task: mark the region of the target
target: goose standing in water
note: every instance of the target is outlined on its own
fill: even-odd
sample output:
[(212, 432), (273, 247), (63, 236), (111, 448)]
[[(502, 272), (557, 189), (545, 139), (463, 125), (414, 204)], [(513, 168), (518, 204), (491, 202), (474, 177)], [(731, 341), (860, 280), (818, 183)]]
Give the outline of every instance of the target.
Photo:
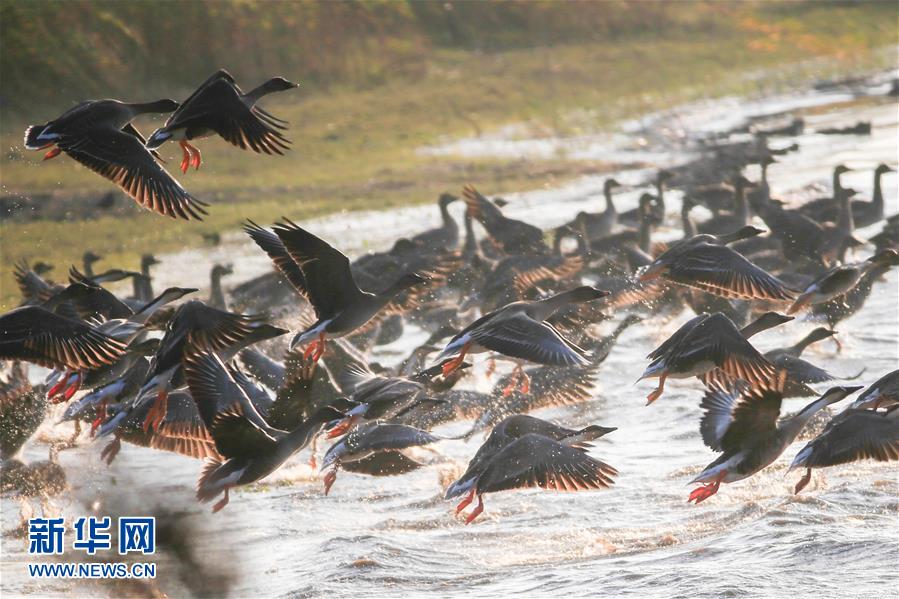
[(484, 511), (483, 494), (506, 490), (533, 487), (563, 491), (572, 491), (607, 488), (611, 486), (618, 471), (610, 465), (589, 456), (590, 442), (618, 429), (593, 425), (577, 430), (568, 429), (534, 417), (519, 414), (508, 417), (497, 425), (469, 463), (467, 471), (446, 490), (446, 500), (466, 495), (456, 508), (457, 515), (477, 497), (479, 503), (466, 518), (466, 524), (470, 524)]
[(666, 378), (689, 378), (693, 376), (701, 376), (716, 370), (720, 371), (718, 378), (741, 379), (754, 387), (766, 388), (775, 377), (776, 368), (748, 342), (747, 338), (757, 333), (790, 321), (793, 317), (785, 317), (770, 311), (742, 329), (738, 329), (728, 317), (721, 313), (698, 315), (683, 325), (647, 357), (652, 360), (638, 381), (648, 378), (659, 378), (658, 387), (647, 396), (647, 406), (662, 396)]
[[(663, 224), (665, 219), (666, 207), (664, 198), (665, 186), (667, 182), (674, 178), (674, 174), (669, 171), (662, 169), (656, 175), (654, 183), (656, 189), (655, 200), (651, 207), (650, 222), (651, 226), (658, 226)], [(641, 208), (639, 207), (618, 213), (618, 223), (629, 226), (638, 227), (642, 219)]]
[(574, 219), (567, 225), (573, 230), (582, 234), (587, 243), (610, 235), (618, 223), (618, 214), (612, 198), (612, 189), (622, 185), (614, 179), (610, 178), (605, 180), (603, 187), (603, 193), (605, 200), (605, 210), (600, 213), (579, 212)]
[(211, 307), (223, 310), (227, 310), (227, 304), (221, 283), (222, 277), (233, 274), (233, 269), (232, 265), (225, 265), (215, 264), (210, 273), (210, 297), (208, 303)]
[(798, 494), (811, 480), (812, 469), (838, 465), (866, 459), (871, 459), (882, 462), (899, 460), (899, 406), (894, 405), (884, 412), (873, 410), (850, 408), (837, 415), (828, 423), (823, 432), (810, 442), (797, 454), (790, 467), (789, 471), (801, 467), (806, 468), (806, 473), (796, 484), (793, 492)]
[(442, 223), (441, 227), (425, 231), (412, 237), (411, 241), (418, 246), (428, 251), (442, 250), (447, 251), (454, 250), (459, 244), (459, 226), (449, 212), (448, 208), (451, 203), (457, 201), (458, 197), (445, 193), (440, 195), (438, 202)]
[(192, 197), (157, 161), (157, 156), (144, 146), (144, 138), (131, 123), (142, 114), (171, 112), (179, 108), (178, 102), (166, 99), (147, 103), (125, 103), (115, 100), (94, 100), (81, 103), (49, 123), (30, 126), (25, 133), (25, 148), (35, 150), (56, 146), (45, 154), (45, 160), (64, 152), (86, 167), (113, 182), (140, 205), (157, 213), (174, 218), (201, 220), (207, 204)]
[(528, 392), (528, 379), (522, 368), (522, 361), (529, 361), (541, 364), (563, 366), (584, 365), (588, 363), (585, 351), (566, 339), (550, 324), (544, 321), (556, 312), (570, 304), (587, 302), (607, 296), (609, 292), (586, 286), (562, 292), (542, 300), (513, 302), (479, 318), (453, 337), (438, 356), (437, 360), (456, 355), (454, 359), (444, 365), (443, 371), (445, 375), (461, 366), (467, 353), (494, 351), (514, 359), (517, 363), (515, 370), (519, 380), (510, 383), (509, 391), (513, 390), (515, 382), (519, 383), (523, 394)]
[(228, 142), (242, 149), (251, 149), (255, 152), (280, 155), (289, 148), (290, 141), (279, 131), (285, 129), (285, 123), (255, 105), (264, 96), (272, 93), (294, 89), (299, 85), (280, 77), (274, 77), (245, 94), (236, 84), (234, 78), (224, 70), (219, 70), (201, 84), (168, 119), (164, 126), (154, 131), (147, 142), (147, 148), (156, 149), (170, 139), (178, 140), (183, 152), (181, 170), (186, 173), (190, 165), (198, 169), (202, 161), (199, 149), (191, 144), (190, 140), (217, 134)]
[(716, 387), (706, 392), (701, 405), (705, 412), (702, 418), (700, 429), (704, 443), (713, 450), (722, 452), (721, 456), (710, 464), (690, 482), (704, 484), (691, 492), (688, 501), (700, 503), (717, 493), (721, 483), (730, 483), (748, 478), (774, 462), (795, 439), (813, 416), (824, 407), (843, 400), (862, 387), (833, 387), (790, 418), (778, 422), (783, 396), (783, 385), (786, 377), (783, 371), (778, 377), (776, 384), (764, 389)]

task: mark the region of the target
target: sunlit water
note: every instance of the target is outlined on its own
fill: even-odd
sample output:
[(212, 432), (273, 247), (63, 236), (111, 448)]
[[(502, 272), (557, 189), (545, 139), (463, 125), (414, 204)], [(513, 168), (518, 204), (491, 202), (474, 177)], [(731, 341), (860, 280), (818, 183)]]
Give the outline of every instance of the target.
[[(169, 516), (185, 529), (194, 561), (188, 564), (167, 550), (158, 555), (158, 588), (176, 598), (190, 592), (215, 596), (392, 596), (433, 592), (441, 596), (547, 595), (554, 592), (577, 596), (896, 596), (899, 546), (897, 465), (860, 463), (819, 471), (800, 497), (790, 491), (800, 475), (785, 468), (802, 443), (794, 444), (777, 463), (747, 481), (728, 485), (701, 506), (687, 504), (688, 480), (716, 455), (704, 447), (698, 433), (700, 389), (696, 380), (671, 381), (663, 398), (650, 407), (643, 405), (651, 384), (633, 385), (645, 365), (644, 355), (688, 317), (686, 313), (673, 322), (655, 320), (627, 330), (602, 368), (592, 401), (575, 407), (542, 411), (537, 415), (577, 427), (593, 423), (619, 427), (597, 443), (593, 453), (621, 470), (614, 488), (574, 494), (532, 491), (510, 492), (487, 496), (485, 513), (472, 526), (464, 526), (441, 496), (446, 484), (462, 470), (481, 440), (440, 442), (432, 466), (402, 477), (375, 479), (341, 472), (330, 496), (324, 497), (318, 477), (306, 464), (306, 451), (263, 484), (233, 493), (229, 507), (215, 516), (192, 500), (200, 463), (179, 456), (126, 446), (110, 469), (98, 460), (102, 443), (87, 444), (61, 454), (72, 492), (53, 501), (68, 516), (83, 515), (93, 505), (99, 513)], [(806, 130), (872, 119), (875, 126), (872, 136), (800, 136), (801, 152), (784, 157), (770, 172), (774, 195), (800, 195), (808, 184), (828, 184), (831, 167), (840, 161), (862, 170), (845, 175), (844, 182), (870, 197), (871, 171), (879, 161), (897, 165), (897, 105), (875, 100), (821, 110), (821, 106), (850, 99), (846, 94), (805, 93), (750, 102), (728, 100), (690, 107), (627, 124), (626, 134), (606, 137), (606, 151), (653, 164), (670, 165), (682, 158), (679, 131), (712, 131), (735, 124), (745, 116), (813, 106)], [(862, 312), (839, 325), (842, 354), (828, 341), (811, 348), (805, 357), (840, 376), (868, 369), (859, 381), (866, 384), (897, 366), (899, 286), (895, 270), (876, 289)], [(353, 215), (352, 224), (337, 216), (308, 223), (311, 229), (354, 253), (386, 247), (392, 239), (437, 223), (436, 209), (432, 206)], [(157, 285), (190, 284), (205, 277), (210, 261), (234, 261), (237, 282), (266, 270), (269, 260), (237, 233), (202, 255), (190, 250), (164, 258)], [(598, 210), (602, 177), (586, 177), (560, 188), (512, 195), (508, 213), (548, 227), (563, 222), (582, 209)], [(23, 541), (3, 539), (3, 593), (51, 596), (122, 593), (122, 589), (69, 582), (37, 582), (26, 577)], [(794, 343), (815, 325), (801, 320), (753, 338), (762, 350)], [(383, 362), (401, 356), (421, 338), (413, 332), (379, 353)], [(640, 151), (632, 140), (664, 125), (671, 137)], [(18, 524), (18, 503), (4, 498), (2, 517), (4, 531)], [(889, 214), (898, 211), (895, 174), (884, 178)], [(586, 155), (604, 155), (600, 141), (567, 140)], [(638, 185), (651, 173), (647, 170), (614, 173), (624, 183)], [(47, 445), (31, 442), (25, 459), (44, 459)], [(633, 206), (640, 189), (623, 193), (620, 208)], [(467, 426), (462, 423), (438, 429), (437, 433), (456, 434)], [(787, 400), (785, 410), (796, 410), (809, 400)], [(455, 145), (474, 153), (477, 139)], [(487, 389), (482, 368), (472, 384)], [(660, 233), (662, 238), (678, 235), (673, 227)], [(677, 212), (676, 192), (669, 210)]]

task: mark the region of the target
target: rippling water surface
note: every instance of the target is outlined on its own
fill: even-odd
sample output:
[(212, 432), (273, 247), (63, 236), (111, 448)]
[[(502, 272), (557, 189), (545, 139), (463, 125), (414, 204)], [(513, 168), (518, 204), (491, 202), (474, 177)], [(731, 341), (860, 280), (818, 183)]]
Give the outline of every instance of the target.
[[(592, 422), (619, 428), (597, 442), (593, 453), (618, 468), (621, 474), (612, 490), (571, 494), (529, 491), (488, 495), (485, 514), (469, 527), (453, 516), (453, 504), (442, 501), (443, 489), (465, 466), (481, 440), (440, 442), (434, 465), (402, 477), (372, 479), (342, 472), (327, 498), (303, 453), (263, 484), (233, 493), (229, 507), (215, 516), (192, 500), (199, 462), (127, 445), (110, 469), (100, 463), (101, 442), (62, 453), (72, 493), (53, 501), (69, 516), (84, 515), (91, 505), (101, 514), (154, 514), (184, 534), (184, 546), (158, 554), (158, 587), (175, 598), (190, 592), (215, 596), (391, 596), (432, 592), (442, 596), (546, 595), (556, 593), (579, 596), (896, 596), (899, 547), (897, 466), (862, 462), (817, 472), (801, 496), (790, 493), (799, 475), (785, 470), (801, 443), (794, 444), (777, 463), (750, 479), (728, 485), (701, 506), (686, 504), (689, 479), (716, 456), (703, 445), (698, 433), (700, 391), (696, 380), (671, 381), (662, 400), (644, 407), (650, 383), (633, 384), (645, 365), (644, 355), (688, 318), (686, 312), (674, 321), (652, 320), (627, 330), (601, 370), (592, 401), (572, 408), (545, 410), (536, 415), (580, 428)], [(803, 108), (808, 129), (873, 120), (872, 136), (800, 136), (801, 151), (787, 156), (770, 173), (774, 195), (801, 197), (809, 183), (828, 184), (831, 168), (840, 161), (862, 170), (844, 175), (844, 183), (870, 198), (871, 172), (878, 162), (897, 163), (897, 109), (882, 98), (857, 101), (838, 92), (798, 94), (755, 101), (726, 100), (682, 109), (629, 124), (622, 135), (552, 142), (585, 156), (617, 155), (662, 166), (683, 160), (676, 129), (709, 131), (730, 126), (746, 116)], [(895, 269), (875, 290), (862, 312), (838, 325), (843, 351), (826, 341), (809, 348), (806, 357), (838, 376), (866, 370), (859, 382), (867, 384), (896, 366), (899, 347), (899, 283)], [(338, 217), (314, 221), (309, 228), (355, 252), (386, 247), (393, 238), (429, 226), (438, 219), (431, 206), (354, 215), (352, 224)], [(509, 213), (547, 227), (565, 221), (580, 209), (598, 210), (602, 177), (587, 177), (560, 188), (510, 196)], [(160, 268), (160, 286), (204, 280), (210, 260), (234, 260), (237, 281), (267, 270), (268, 259), (237, 234), (226, 236), (223, 246), (200, 255), (190, 250), (163, 260), (180, 268)], [(136, 593), (131, 589), (31, 581), (25, 574), (23, 542), (4, 538), (2, 572), (4, 592), (37, 596)], [(761, 349), (793, 344), (815, 325), (801, 320), (753, 338)], [(407, 331), (407, 337), (380, 351), (379, 360), (398, 359), (422, 337)], [(649, 128), (672, 132), (643, 151), (632, 142)], [(18, 524), (18, 504), (4, 498), (2, 516), (4, 531)], [(896, 177), (884, 177), (888, 214), (897, 213)], [(648, 176), (649, 170), (614, 173), (620, 181), (637, 184)], [(488, 152), (472, 140), (439, 151)], [(45, 458), (47, 446), (33, 441), (26, 450), (27, 459)], [(620, 209), (634, 206), (639, 190), (623, 194)], [(455, 435), (467, 427), (463, 422), (437, 431)], [(787, 400), (785, 411), (797, 410), (806, 400)], [(676, 193), (671, 193), (672, 224), (678, 207)], [(675, 227), (661, 230), (660, 237), (677, 237)], [(471, 384), (490, 388), (481, 374)], [(513, 143), (526, 153), (527, 140)]]

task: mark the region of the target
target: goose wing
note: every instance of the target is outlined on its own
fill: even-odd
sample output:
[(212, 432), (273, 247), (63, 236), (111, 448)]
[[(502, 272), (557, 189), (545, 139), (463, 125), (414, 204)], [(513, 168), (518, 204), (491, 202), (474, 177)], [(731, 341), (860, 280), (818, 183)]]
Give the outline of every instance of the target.
[(28, 306), (12, 310), (0, 317), (0, 359), (19, 359), (50, 367), (63, 367), (72, 370), (89, 370), (113, 363), (125, 353), (126, 346), (83, 322), (66, 318), (37, 306)]
[(477, 488), (479, 494), (519, 488), (536, 487), (566, 491), (606, 488), (614, 484), (613, 477), (619, 474), (615, 468), (597, 459), (591, 457), (582, 449), (568, 446), (538, 434), (527, 434), (515, 440), (494, 456), (487, 467), (478, 479)]
[(308, 299), (305, 277), (301, 268), (292, 258), (281, 240), (276, 234), (260, 226), (251, 220), (247, 220), (243, 227), (244, 230), (251, 238), (269, 257), (278, 271), (283, 275), (299, 294)]
[(91, 129), (78, 136), (63, 135), (58, 142), (58, 147), (81, 164), (113, 182), (139, 204), (157, 213), (174, 218), (202, 220), (207, 204), (194, 198), (159, 164), (153, 156), (135, 136), (113, 128)]
[(528, 360), (540, 364), (564, 366), (585, 365), (589, 362), (584, 356), (585, 351), (564, 338), (556, 329), (546, 322), (537, 322), (521, 311), (516, 311), (510, 314), (487, 320), (480, 326), (472, 329), (469, 334), (474, 342), (483, 347), (510, 357)]
[(811, 441), (800, 451), (791, 467), (820, 467), (838, 465), (866, 459), (872, 459), (878, 461), (892, 461), (899, 460), (899, 419), (895, 414), (850, 408), (832, 419), (820, 436)]
[(363, 295), (352, 276), (348, 258), (336, 248), (285, 218), (285, 222), (275, 226), (274, 230), (295, 263), (299, 265), (306, 280), (308, 298), (313, 306), (319, 319), (328, 319), (339, 313), (359, 300)]
[(781, 300), (785, 301), (792, 300), (795, 294), (783, 282), (757, 266), (729, 247), (709, 244), (698, 244), (681, 250), (676, 260), (671, 262), (665, 276), (669, 280), (728, 298)]

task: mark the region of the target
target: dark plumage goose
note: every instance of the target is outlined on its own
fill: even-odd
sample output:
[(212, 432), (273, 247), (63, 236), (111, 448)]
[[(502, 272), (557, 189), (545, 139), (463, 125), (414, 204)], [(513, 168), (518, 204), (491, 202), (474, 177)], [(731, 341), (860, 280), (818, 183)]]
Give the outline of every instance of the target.
[(788, 374), (784, 388), (784, 397), (811, 396), (817, 393), (807, 385), (830, 381), (834, 378), (829, 372), (810, 363), (800, 357), (807, 346), (818, 341), (829, 338), (837, 332), (821, 327), (817, 327), (795, 345), (766, 352), (765, 356), (776, 368), (785, 370)]
[[(341, 465), (366, 459), (376, 454), (388, 453), (406, 455), (402, 452), (410, 448), (433, 443), (441, 439), (426, 431), (402, 424), (382, 423), (377, 421), (359, 426), (328, 449), (323, 459), (321, 470), (329, 469), (324, 478), (324, 489), (326, 496), (337, 477), (337, 472)], [(404, 456), (418, 466), (422, 465), (410, 457)]]
[(747, 226), (728, 235), (697, 235), (679, 242), (656, 258), (652, 264), (641, 271), (640, 280), (646, 281), (658, 277), (662, 277), (673, 282), (727, 298), (751, 299), (788, 300), (793, 298), (792, 292), (778, 279), (760, 268), (735, 251), (729, 248), (726, 244), (756, 236), (764, 231), (751, 226)]
[(659, 378), (659, 386), (647, 396), (647, 406), (662, 395), (666, 378), (687, 378), (704, 375), (716, 370), (730, 379), (741, 379), (756, 387), (766, 387), (771, 383), (776, 372), (775, 367), (746, 340), (752, 335), (791, 320), (771, 311), (741, 330), (724, 314), (700, 314), (683, 325), (661, 345), (646, 356), (652, 360), (638, 381), (647, 378)]
[(884, 266), (888, 267), (899, 265), (899, 252), (892, 250), (886, 250), (860, 263), (834, 267), (813, 281), (796, 299), (786, 312), (792, 314), (809, 305), (825, 303), (839, 296), (844, 295), (856, 286), (864, 275), (875, 268)]
[(48, 408), (48, 401), (42, 388), (33, 388), (28, 379), (28, 368), (21, 362), (15, 361), (11, 363), (5, 379), (0, 379), (0, 462), (5, 462), (13, 457), (43, 422)]
[(733, 212), (721, 213), (711, 219), (697, 224), (697, 230), (701, 233), (720, 233), (734, 231), (749, 224), (750, 212), (746, 197), (747, 190), (757, 186), (739, 173), (734, 179), (732, 191)]
[(369, 322), (400, 292), (428, 281), (416, 273), (406, 273), (379, 294), (360, 290), (352, 275), (348, 258), (326, 242), (285, 218), (283, 223), (275, 225), (273, 234), (250, 222), (244, 227), (253, 238), (272, 258), (276, 266), (299, 292), (308, 299), (315, 311), (317, 320), (311, 327), (296, 334), (290, 344), (291, 349), (308, 343), (307, 352), (316, 361), (324, 354), (326, 337), (340, 337), (354, 331)]
[(292, 430), (285, 431), (270, 427), (233, 375), (212, 352), (190, 349), (185, 357), (185, 379), (218, 452), (226, 461), (211, 459), (207, 461), (197, 485), (197, 500), (207, 502), (223, 492), (225, 497), (213, 506), (214, 513), (228, 505), (230, 488), (255, 482), (271, 474), (293, 455), (305, 447), (327, 422), (343, 415), (335, 407), (327, 406), (318, 410)]
[(341, 388), (356, 405), (348, 411), (346, 417), (328, 432), (328, 437), (333, 438), (345, 433), (362, 420), (388, 420), (397, 418), (421, 405), (432, 405), (443, 402), (431, 399), (427, 395), (427, 387), (432, 378), (442, 374), (443, 364), (438, 364), (408, 378), (377, 375), (367, 368), (359, 365), (351, 365), (341, 376), (342, 381)]
[(463, 191), (463, 197), (467, 208), (466, 212), (473, 218), (481, 223), (493, 240), (508, 254), (523, 254), (531, 252), (545, 253), (547, 248), (543, 241), (543, 232), (539, 228), (519, 220), (509, 218), (503, 215), (500, 209), (486, 198), (471, 185), (467, 185)]
[(863, 391), (852, 405), (853, 409), (876, 409), (882, 406), (891, 406), (899, 404), (899, 370), (895, 370), (887, 373)]
[(691, 483), (705, 483), (690, 493), (689, 501), (700, 503), (716, 493), (721, 483), (730, 483), (748, 478), (774, 462), (793, 441), (812, 417), (821, 409), (846, 398), (861, 387), (836, 387), (832, 388), (791, 417), (778, 422), (783, 396), (782, 392), (786, 374), (781, 372), (776, 383), (765, 389), (748, 389), (742, 386), (711, 388), (703, 398), (702, 406), (705, 411), (700, 427), (704, 443), (713, 450), (722, 452), (721, 456), (706, 467)]
[(794, 493), (798, 493), (810, 482), (812, 469), (838, 465), (868, 459), (884, 462), (899, 460), (899, 406), (893, 406), (884, 412), (870, 410), (850, 408), (837, 415), (828, 423), (823, 432), (805, 446), (795, 457), (789, 470), (801, 467), (806, 468), (806, 473), (796, 484)]
[(71, 370), (88, 370), (112, 363), (124, 354), (127, 346), (87, 323), (62, 317), (39, 306), (25, 306), (8, 312), (0, 317), (0, 359), (17, 359), (53, 368), (63, 368)]
[(839, 198), (846, 193), (847, 189), (842, 186), (841, 179), (841, 175), (852, 170), (841, 163), (833, 168), (832, 181), (832, 196), (812, 200), (805, 203), (798, 208), (798, 212), (819, 222), (829, 221), (835, 221), (839, 211), (838, 206)]
[[(168, 325), (165, 334), (153, 359), (150, 371), (139, 394), (137, 403), (141, 405), (145, 396), (153, 391), (157, 391), (157, 398), (147, 417), (145, 428), (156, 428), (165, 415), (168, 390), (183, 385), (182, 361), (187, 344), (197, 348), (216, 352), (228, 348), (235, 353), (251, 343), (285, 334), (286, 330), (270, 326), (263, 321), (262, 317), (231, 313), (212, 308), (197, 300), (192, 300), (181, 305)], [(105, 429), (101, 428), (100, 435), (105, 434)]]
[[(889, 258), (878, 262), (864, 273), (855, 285), (844, 294), (823, 303), (810, 305), (810, 313), (815, 318), (824, 318), (832, 328), (842, 320), (854, 314), (863, 307), (871, 293), (874, 285), (879, 280), (896, 264), (895, 259)], [(885, 251), (897, 251), (891, 249)]]
[(549, 365), (566, 366), (587, 364), (585, 351), (564, 338), (554, 327), (544, 321), (557, 311), (570, 304), (590, 301), (607, 296), (608, 292), (585, 286), (569, 290), (539, 301), (522, 301), (514, 302), (479, 318), (453, 337), (438, 356), (438, 360), (457, 354), (455, 359), (445, 364), (443, 371), (448, 374), (460, 366), (466, 354), (494, 351), (517, 360), (516, 370), (522, 379), (522, 386), (528, 386), (520, 361), (524, 360)]
[(445, 193), (440, 195), (438, 201), (442, 222), (442, 227), (429, 230), (416, 235), (410, 240), (417, 246), (427, 251), (445, 250), (453, 250), (459, 245), (459, 229), (458, 225), (449, 212), (448, 207), (451, 203), (457, 201), (458, 197)]
[(612, 485), (618, 473), (615, 468), (587, 454), (590, 442), (611, 432), (617, 428), (592, 425), (579, 430), (568, 429), (540, 419), (524, 415), (514, 415), (505, 419), (496, 426), (470, 462), (465, 473), (446, 490), (445, 500), (466, 495), (456, 508), (456, 514), (466, 507), (477, 497), (478, 504), (465, 520), (468, 525), (484, 511), (483, 494), (519, 488), (537, 487), (565, 491), (573, 491), (606, 488)]
[(233, 274), (233, 268), (231, 264), (227, 265), (215, 264), (211, 270), (210, 275), (210, 297), (208, 303), (211, 307), (223, 310), (227, 310), (228, 308), (220, 280), (225, 276)]
[(219, 70), (211, 76), (183, 102), (162, 127), (153, 132), (147, 143), (147, 148), (156, 149), (170, 139), (179, 140), (183, 153), (181, 168), (184, 173), (191, 165), (198, 169), (201, 163), (200, 150), (188, 142), (191, 140), (217, 134), (228, 142), (242, 149), (251, 149), (256, 153), (280, 154), (289, 149), (290, 142), (278, 129), (285, 129), (285, 123), (255, 105), (262, 97), (271, 93), (293, 89), (299, 85), (280, 77), (274, 77), (246, 94), (237, 86), (233, 77), (224, 70)]
[[(653, 226), (658, 226), (664, 223), (666, 208), (664, 196), (665, 186), (667, 182), (674, 178), (674, 174), (667, 170), (662, 169), (657, 172), (654, 182), (656, 193), (654, 197), (655, 201), (651, 206), (650, 223)], [(618, 222), (625, 225), (637, 227), (641, 222), (641, 210), (639, 206), (636, 208), (619, 213), (618, 218)]]
[(581, 234), (587, 242), (605, 237), (611, 234), (618, 222), (618, 214), (613, 202), (612, 191), (615, 187), (620, 187), (620, 183), (614, 179), (610, 178), (605, 180), (603, 187), (603, 193), (605, 200), (605, 210), (600, 213), (579, 212), (574, 219), (567, 225), (573, 230)]
[(206, 204), (194, 198), (157, 162), (157, 158), (144, 145), (144, 139), (131, 123), (139, 115), (149, 113), (167, 113), (177, 109), (179, 105), (172, 100), (130, 104), (112, 100), (95, 100), (81, 103), (50, 123), (28, 127), (25, 134), (25, 148), (30, 149), (42, 149), (52, 145), (57, 147), (48, 152), (45, 159), (64, 152), (83, 165), (115, 183), (139, 204), (160, 214), (174, 218), (202, 219)]
[[(858, 200), (851, 200), (851, 209), (854, 222), (856, 227), (866, 227), (884, 219), (884, 200), (881, 177), (886, 173), (895, 172), (894, 169), (885, 164), (879, 164), (874, 171), (873, 180), (872, 197), (870, 201)], [(820, 222), (829, 221), (836, 222), (839, 217), (839, 203), (829, 198), (805, 204), (800, 208), (800, 212), (814, 218)]]

